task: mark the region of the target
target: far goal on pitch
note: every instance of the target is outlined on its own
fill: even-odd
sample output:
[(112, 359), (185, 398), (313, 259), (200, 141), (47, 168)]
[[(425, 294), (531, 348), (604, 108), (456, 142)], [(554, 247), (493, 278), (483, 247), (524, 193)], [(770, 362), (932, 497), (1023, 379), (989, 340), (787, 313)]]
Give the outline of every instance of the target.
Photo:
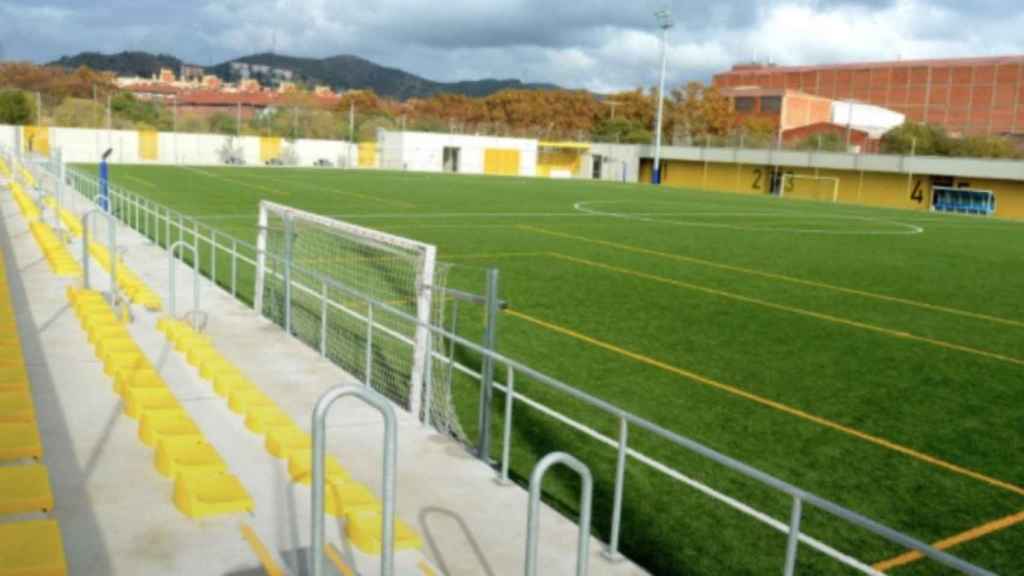
[(428, 409), (432, 424), (456, 433), (458, 425), (445, 375), (451, 372), (435, 367), (431, 350), (440, 350), (440, 340), (433, 338), (428, 325), (442, 325), (448, 267), (437, 262), (435, 246), (267, 201), (260, 202), (254, 309), (357, 378), (419, 417)]
[(780, 181), (779, 192), (780, 197), (796, 198), (835, 203), (838, 202), (840, 181), (838, 177), (788, 173), (783, 173)]

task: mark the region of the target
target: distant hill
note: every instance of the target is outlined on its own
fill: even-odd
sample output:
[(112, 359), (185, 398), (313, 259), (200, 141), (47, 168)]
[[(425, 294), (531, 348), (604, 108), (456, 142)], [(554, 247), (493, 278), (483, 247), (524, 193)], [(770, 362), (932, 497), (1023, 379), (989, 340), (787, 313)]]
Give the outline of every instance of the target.
[[(262, 53), (238, 58), (205, 69), (226, 81), (237, 81), (231, 66), (232, 62), (262, 65), (293, 71), (297, 80), (310, 84), (325, 84), (336, 90), (370, 89), (381, 96), (401, 100), (418, 97), (427, 97), (439, 93), (452, 93), (475, 97), (483, 97), (506, 89), (557, 90), (557, 86), (549, 84), (528, 84), (515, 79), (485, 79), (447, 83), (434, 81), (394, 68), (382, 66), (355, 55), (341, 55), (320, 59), (294, 57), (268, 53)], [(182, 61), (176, 57), (163, 54), (155, 55), (143, 52), (124, 52), (117, 54), (82, 53), (72, 57), (64, 57), (49, 64), (73, 68), (84, 65), (94, 69), (111, 71), (121, 75), (151, 76), (164, 67), (180, 71)]]
[(74, 69), (83, 66), (96, 70), (108, 71), (113, 72), (119, 76), (131, 76), (150, 77), (158, 74), (161, 68), (169, 68), (174, 70), (176, 74), (180, 72), (182, 61), (174, 56), (165, 54), (153, 54), (145, 52), (132, 52), (127, 51), (115, 54), (105, 54), (93, 52), (84, 52), (71, 57), (65, 56), (47, 65)]

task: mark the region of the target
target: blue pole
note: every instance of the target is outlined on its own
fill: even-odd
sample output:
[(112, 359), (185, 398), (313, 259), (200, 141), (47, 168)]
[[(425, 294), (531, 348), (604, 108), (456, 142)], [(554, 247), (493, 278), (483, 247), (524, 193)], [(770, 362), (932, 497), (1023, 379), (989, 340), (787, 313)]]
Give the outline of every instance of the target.
[(99, 168), (99, 191), (98, 206), (105, 211), (109, 211), (109, 199), (108, 176), (108, 164), (105, 156), (101, 161)]
[(651, 183), (658, 186), (661, 182), (661, 172), (659, 162), (653, 166), (652, 173)]

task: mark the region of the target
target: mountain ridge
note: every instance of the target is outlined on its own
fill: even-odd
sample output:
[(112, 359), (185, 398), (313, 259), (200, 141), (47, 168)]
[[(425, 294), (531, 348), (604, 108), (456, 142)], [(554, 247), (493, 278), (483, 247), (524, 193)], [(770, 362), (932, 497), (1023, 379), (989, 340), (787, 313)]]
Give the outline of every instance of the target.
[[(449, 82), (434, 81), (400, 69), (381, 65), (356, 55), (342, 54), (316, 59), (264, 52), (244, 56), (202, 68), (225, 81), (237, 81), (239, 76), (232, 68), (232, 63), (242, 63), (268, 66), (291, 71), (297, 81), (310, 85), (323, 84), (339, 91), (369, 89), (381, 96), (403, 101), (412, 98), (425, 98), (441, 93), (461, 94), (470, 97), (484, 97), (507, 89), (538, 90), (561, 90), (556, 84), (524, 83), (517, 79), (500, 79), (490, 78)], [(161, 68), (172, 68), (177, 75), (185, 62), (170, 54), (154, 54), (142, 51), (125, 51), (113, 54), (82, 52), (73, 56), (64, 56), (46, 65), (74, 68), (82, 66), (123, 75), (148, 77), (158, 74)]]

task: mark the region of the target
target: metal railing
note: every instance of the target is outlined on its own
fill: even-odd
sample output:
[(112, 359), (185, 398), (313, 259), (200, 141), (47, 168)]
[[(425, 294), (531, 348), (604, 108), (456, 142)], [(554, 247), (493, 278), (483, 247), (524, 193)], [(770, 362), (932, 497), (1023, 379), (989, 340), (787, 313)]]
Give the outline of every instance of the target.
[[(195, 248), (184, 241), (179, 240), (170, 246), (168, 250), (168, 270), (169, 284), (168, 288), (169, 294), (168, 296), (169, 312), (172, 317), (176, 317), (176, 296), (177, 292), (175, 255), (179, 248), (183, 250), (187, 249), (192, 251), (194, 262), (198, 262), (198, 253)], [(197, 314), (200, 310), (200, 277), (199, 266), (193, 267), (193, 297), (192, 326), (194, 330), (197, 326)]]
[(83, 283), (86, 290), (91, 290), (90, 257), (90, 223), (93, 216), (101, 216), (105, 218), (108, 231), (108, 245), (110, 292), (109, 298), (111, 306), (116, 305), (118, 292), (117, 275), (117, 261), (118, 257), (116, 239), (116, 221), (112, 215), (98, 208), (95, 208), (84, 213), (81, 218), (82, 236)]
[[(992, 573), (835, 503), (798, 487), (623, 409), (442, 327), (427, 323), (385, 302), (380, 302), (334, 280), (304, 269), (303, 277), (319, 279), (321, 286), (314, 288), (293, 282), (293, 288), (320, 300), (322, 307), (339, 311), (366, 323), (368, 331), (379, 330), (410, 346), (415, 342), (375, 320), (375, 311), (426, 328), (433, 338), (440, 338), (489, 360), (496, 368), (504, 366), (506, 383), (494, 382), (493, 387), (505, 395), (505, 418), (498, 481), (508, 481), (515, 402), (519, 403), (615, 449), (616, 461), (610, 535), (605, 554), (610, 560), (619, 557), (625, 472), (630, 458), (780, 532), (788, 535), (786, 567), (795, 560), (797, 544), (802, 543), (856, 571), (877, 576), (883, 574), (867, 564), (799, 530), (805, 504), (901, 546), (911, 549), (944, 566), (975, 576), (988, 576)], [(783, 522), (733, 497), (723, 493), (629, 446), (630, 428), (643, 430), (682, 450), (696, 454), (790, 498), (793, 507), (788, 522)], [(205, 225), (190, 217), (110, 185), (111, 210), (126, 224), (158, 243), (163, 228), (163, 238), (170, 239), (172, 228), (191, 235), (196, 247), (201, 240), (210, 244), (211, 254), (216, 255), (219, 250), (231, 258), (232, 274), (228, 290), (237, 297), (237, 266), (241, 263), (255, 267), (255, 246)], [(517, 377), (525, 377), (546, 388), (568, 396), (580, 404), (600, 411), (618, 422), (618, 435), (614, 439), (514, 389)], [(67, 174), (79, 192), (91, 200), (98, 189), (95, 179), (70, 168)], [(431, 357), (483, 384), (483, 375), (431, 349)], [(339, 302), (325, 298), (328, 289), (367, 305), (365, 315)], [(240, 253), (239, 248), (249, 248), (254, 257), (248, 258)], [(266, 253), (267, 257), (282, 258), (278, 254)], [(293, 272), (301, 267), (293, 263)]]
[(577, 547), (576, 576), (587, 576), (589, 569), (589, 553), (590, 525), (593, 489), (593, 477), (588, 467), (572, 455), (562, 452), (555, 452), (547, 455), (538, 462), (530, 476), (525, 569), (525, 576), (535, 576), (537, 572), (537, 544), (540, 520), (540, 501), (544, 477), (550, 468), (558, 464), (563, 464), (577, 473), (581, 479), (579, 533)]
[(325, 392), (315, 405), (312, 418), (312, 457), (311, 540), (312, 576), (323, 576), (325, 572), (324, 552), (325, 548), (325, 486), (326, 418), (333, 404), (342, 397), (354, 396), (378, 410), (384, 419), (384, 430), (381, 496), (382, 500), (381, 563), (380, 576), (392, 576), (394, 572), (394, 551), (397, 452), (397, 421), (392, 405), (386, 398), (367, 388), (355, 386), (339, 386)]

